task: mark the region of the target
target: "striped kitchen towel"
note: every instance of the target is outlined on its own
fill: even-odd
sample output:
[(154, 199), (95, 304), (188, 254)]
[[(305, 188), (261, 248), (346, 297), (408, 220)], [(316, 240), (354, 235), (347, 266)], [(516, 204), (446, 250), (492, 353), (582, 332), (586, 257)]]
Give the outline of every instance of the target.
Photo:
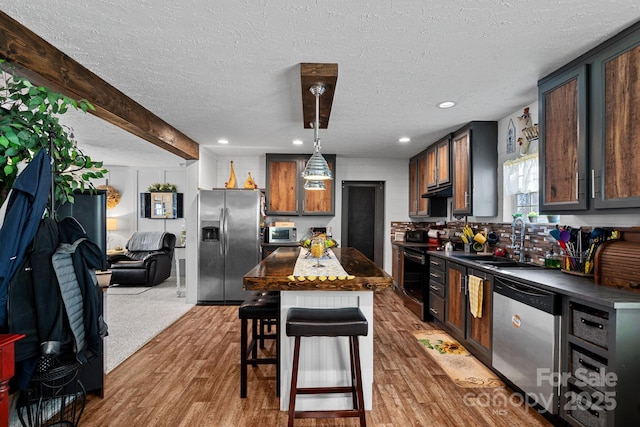
[(470, 274), (469, 278), (469, 296), (470, 310), (472, 314), (475, 318), (482, 318), (483, 288), (483, 280), (479, 277), (471, 275)]

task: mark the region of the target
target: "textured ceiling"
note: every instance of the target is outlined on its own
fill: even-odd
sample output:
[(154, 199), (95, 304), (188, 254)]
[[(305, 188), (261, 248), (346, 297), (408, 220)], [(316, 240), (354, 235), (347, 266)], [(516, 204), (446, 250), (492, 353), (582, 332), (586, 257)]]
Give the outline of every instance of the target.
[[(303, 129), (299, 62), (338, 62), (339, 69), (329, 128), (320, 132), (323, 152), (346, 156), (407, 158), (450, 131), (472, 120), (497, 120), (536, 100), (536, 81), (640, 19), (640, 3), (636, 0), (454, 0), (319, 1), (281, 0), (178, 0), (49, 0), (45, 4), (31, 0), (0, 0), (2, 10), (185, 134), (222, 156), (254, 155), (267, 152), (312, 152), (313, 130)], [(61, 120), (74, 128), (77, 139), (88, 154), (111, 165), (172, 166), (183, 160), (92, 116), (71, 114)], [(435, 107), (442, 100), (454, 100), (458, 105), (446, 111)], [(413, 142), (402, 146), (396, 142), (400, 136), (409, 136)], [(303, 147), (293, 147), (291, 141), (297, 138), (304, 140)], [(216, 143), (221, 137), (231, 141), (226, 147)]]

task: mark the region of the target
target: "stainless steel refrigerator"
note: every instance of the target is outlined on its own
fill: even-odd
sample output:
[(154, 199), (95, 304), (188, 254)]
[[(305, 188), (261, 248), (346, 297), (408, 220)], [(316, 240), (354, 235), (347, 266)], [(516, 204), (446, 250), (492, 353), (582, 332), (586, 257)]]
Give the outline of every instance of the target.
[(198, 240), (199, 262), (199, 280), (197, 296), (197, 304), (232, 304), (242, 302), (248, 293), (242, 289), (242, 277), (260, 261), (260, 192), (251, 190), (237, 190), (215, 189), (213, 190), (200, 190), (198, 203), (199, 233)]

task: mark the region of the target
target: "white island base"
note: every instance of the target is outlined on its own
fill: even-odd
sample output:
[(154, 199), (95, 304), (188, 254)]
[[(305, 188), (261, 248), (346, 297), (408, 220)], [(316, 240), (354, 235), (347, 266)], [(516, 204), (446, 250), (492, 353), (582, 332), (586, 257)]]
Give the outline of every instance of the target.
[[(368, 335), (358, 337), (359, 342), (365, 409), (370, 411), (372, 407), (373, 364), (373, 291), (281, 291), (281, 308), (280, 312), (281, 330), (280, 338), (281, 342), (280, 356), (281, 362), (280, 407), (282, 411), (288, 411), (293, 360), (294, 338), (286, 336), (286, 321), (288, 309), (292, 307), (319, 308), (359, 307), (368, 321)], [(347, 386), (351, 384), (349, 357), (349, 337), (301, 337), (301, 343), (298, 382), (298, 388), (307, 387)], [(304, 395), (300, 394), (296, 395), (296, 411), (319, 410), (353, 409), (352, 395), (348, 394)]]

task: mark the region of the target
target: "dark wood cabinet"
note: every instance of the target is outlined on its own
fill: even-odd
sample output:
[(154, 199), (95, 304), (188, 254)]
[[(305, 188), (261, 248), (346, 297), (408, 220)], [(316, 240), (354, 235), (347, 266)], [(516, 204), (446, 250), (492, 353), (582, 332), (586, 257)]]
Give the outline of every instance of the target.
[(591, 181), (593, 209), (640, 207), (640, 32), (619, 41), (594, 58), (592, 67), (591, 92), (592, 96), (591, 123)]
[(417, 216), (418, 210), (418, 204), (420, 196), (418, 190), (418, 157), (414, 157), (410, 159), (409, 166), (409, 203), (408, 210), (409, 216)]
[(331, 216), (335, 215), (335, 167), (336, 159), (335, 155), (323, 154), (332, 172), (334, 179), (324, 181), (325, 191), (305, 191), (304, 186), (304, 179), (300, 176), (310, 156), (306, 155), (266, 154), (266, 215), (308, 215)]
[[(435, 145), (432, 145), (415, 156), (410, 159), (409, 166), (409, 216), (414, 217), (426, 217), (447, 216), (447, 207), (445, 198), (436, 198), (436, 199), (421, 197), (430, 190), (429, 186), (430, 174), (436, 171), (430, 171), (429, 161), (437, 162), (437, 151)], [(430, 153), (434, 154), (430, 161)], [(445, 168), (443, 166), (443, 174)]]
[(635, 24), (538, 82), (539, 92), (540, 160), (540, 211), (552, 213), (563, 212), (600, 212), (604, 210), (632, 208), (625, 211), (631, 212), (640, 206), (640, 152), (640, 30), (640, 24)]
[(431, 256), (429, 258), (429, 282), (428, 286), (429, 294), (429, 314), (435, 319), (441, 322), (445, 322), (446, 304), (445, 305), (446, 291), (446, 261), (440, 258)]
[(497, 216), (498, 210), (497, 163), (498, 159), (497, 148), (497, 122), (474, 121), (452, 134), (451, 150), (453, 185), (453, 215), (458, 217), (470, 215), (477, 216)]
[(492, 322), (493, 300), (493, 275), (474, 269), (468, 269), (467, 276), (476, 276), (483, 280), (482, 303), (482, 316), (475, 318), (471, 312), (468, 295), (465, 302), (466, 330), (466, 343), (467, 347), (473, 350), (475, 355), (487, 365), (491, 365), (492, 341)]
[(403, 248), (397, 245), (392, 245), (392, 275), (394, 287), (397, 288), (401, 287), (402, 282), (403, 262)]
[(426, 186), (423, 193), (427, 191), (450, 183), (450, 136), (448, 135), (427, 149), (426, 157), (427, 161)]
[[(445, 325), (453, 337), (457, 339), (485, 364), (491, 366), (492, 334), (492, 316), (493, 276), (482, 271), (469, 268), (454, 262), (446, 261), (446, 270)], [(480, 317), (475, 317), (471, 314), (469, 299), (469, 279), (472, 275), (480, 277), (483, 281), (482, 313)]]
[(466, 267), (462, 265), (452, 262), (446, 262), (446, 307), (445, 324), (453, 331), (457, 338), (463, 339), (465, 334), (465, 312), (466, 290)]
[(624, 306), (612, 308), (573, 298), (565, 297), (563, 307), (561, 363), (561, 371), (565, 376), (560, 387), (560, 416), (572, 426), (621, 426), (640, 425), (639, 399), (637, 392), (637, 381), (640, 376), (639, 364), (635, 361), (638, 355), (637, 344), (637, 326), (640, 322), (640, 309)]
[(581, 66), (567, 71), (544, 82), (539, 85), (539, 119), (540, 205), (540, 211), (583, 210), (587, 208), (587, 155), (587, 95), (586, 66)]

